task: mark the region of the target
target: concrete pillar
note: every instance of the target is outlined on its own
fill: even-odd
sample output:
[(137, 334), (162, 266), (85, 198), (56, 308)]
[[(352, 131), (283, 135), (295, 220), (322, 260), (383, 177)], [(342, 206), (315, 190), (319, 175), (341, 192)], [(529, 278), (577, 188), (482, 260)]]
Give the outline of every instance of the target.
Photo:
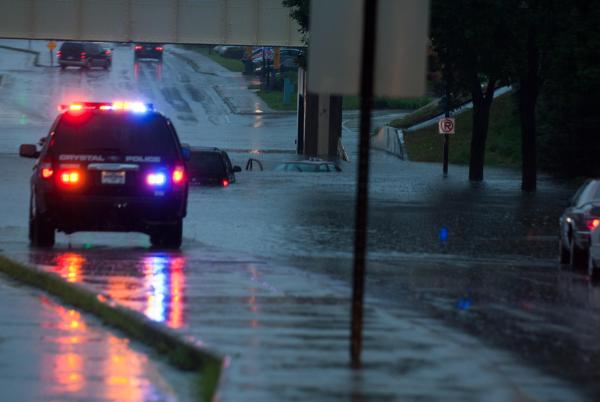
[(298, 83), (298, 128), (297, 153), (313, 157), (319, 157), (325, 159), (334, 159), (338, 157), (338, 142), (341, 136), (342, 106), (342, 98), (339, 96), (333, 96), (325, 94), (317, 94), (309, 93), (306, 88), (306, 72), (300, 68)]

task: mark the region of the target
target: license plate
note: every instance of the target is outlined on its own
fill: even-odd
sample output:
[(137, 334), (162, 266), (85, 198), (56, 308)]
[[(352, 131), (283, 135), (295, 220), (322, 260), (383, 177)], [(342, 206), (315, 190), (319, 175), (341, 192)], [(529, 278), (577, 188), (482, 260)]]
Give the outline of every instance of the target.
[(72, 58), (74, 57), (71, 56), (67, 57), (69, 60), (74, 59)]
[(114, 184), (118, 185), (125, 184), (126, 175), (126, 171), (120, 171), (116, 172), (112, 171), (102, 171), (101, 176), (101, 183), (104, 184)]

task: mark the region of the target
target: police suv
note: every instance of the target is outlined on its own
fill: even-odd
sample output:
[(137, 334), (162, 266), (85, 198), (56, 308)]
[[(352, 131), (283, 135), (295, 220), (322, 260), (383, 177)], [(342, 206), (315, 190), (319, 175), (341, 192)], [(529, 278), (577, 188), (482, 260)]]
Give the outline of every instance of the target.
[(29, 237), (32, 246), (49, 247), (54, 246), (56, 229), (68, 234), (79, 231), (136, 231), (148, 234), (153, 247), (179, 248), (182, 241), (182, 221), (187, 211), (188, 182), (185, 162), (189, 157), (189, 148), (182, 146), (170, 120), (152, 109), (152, 105), (136, 102), (114, 102), (110, 103), (84, 102), (61, 106), (61, 112), (52, 125), (49, 134), (40, 141), (41, 151), (33, 144), (21, 144), (19, 152), (21, 157), (37, 158), (32, 174), (29, 220)]

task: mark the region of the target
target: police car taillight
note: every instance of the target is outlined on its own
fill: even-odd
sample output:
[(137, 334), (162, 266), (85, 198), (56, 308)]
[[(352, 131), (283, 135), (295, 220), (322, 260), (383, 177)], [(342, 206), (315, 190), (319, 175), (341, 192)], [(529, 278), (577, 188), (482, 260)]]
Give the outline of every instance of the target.
[(59, 177), (60, 182), (65, 185), (70, 186), (75, 186), (79, 185), (82, 180), (82, 177), (80, 171), (76, 169), (70, 169), (68, 170), (64, 170), (60, 172)]
[(174, 184), (181, 184), (184, 182), (185, 176), (185, 172), (183, 167), (175, 167), (172, 174), (172, 180)]
[(162, 172), (151, 172), (146, 175), (146, 183), (150, 186), (155, 187), (159, 187), (165, 185), (167, 180), (167, 176)]
[(41, 164), (41, 168), (40, 173), (42, 178), (44, 179), (48, 179), (52, 177), (54, 173), (54, 171), (51, 163), (46, 162)]

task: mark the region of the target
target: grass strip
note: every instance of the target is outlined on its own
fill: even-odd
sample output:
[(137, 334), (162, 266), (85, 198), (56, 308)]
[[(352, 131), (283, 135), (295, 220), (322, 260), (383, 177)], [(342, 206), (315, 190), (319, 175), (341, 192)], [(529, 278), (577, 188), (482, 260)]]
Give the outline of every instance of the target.
[(223, 360), (220, 356), (202, 349), (196, 345), (182, 338), (173, 331), (148, 319), (142, 314), (118, 305), (105, 296), (96, 293), (80, 285), (66, 282), (57, 276), (13, 261), (0, 254), (0, 271), (17, 281), (42, 290), (55, 296), (65, 303), (97, 316), (104, 323), (120, 330), (130, 337), (151, 347), (164, 356), (173, 366), (186, 371), (196, 371), (198, 375), (198, 392), (201, 400), (208, 402), (212, 400), (217, 391)]
[(228, 58), (222, 56), (216, 52), (211, 50), (207, 47), (193, 47), (192, 50), (207, 57), (229, 70), (233, 72), (244, 72), (244, 63), (240, 59)]
[[(486, 166), (519, 167), (521, 162), (521, 152), (520, 127), (518, 118), (516, 102), (512, 93), (508, 93), (495, 98), (492, 104), (486, 146), (485, 160)], [(443, 137), (438, 132), (437, 123), (431, 126), (413, 131), (405, 131), (404, 136), (405, 146), (409, 159), (416, 162), (442, 162)], [(450, 136), (449, 153), (449, 162), (455, 164), (469, 164), (473, 111), (469, 109), (455, 116), (456, 120), (456, 134)]]

